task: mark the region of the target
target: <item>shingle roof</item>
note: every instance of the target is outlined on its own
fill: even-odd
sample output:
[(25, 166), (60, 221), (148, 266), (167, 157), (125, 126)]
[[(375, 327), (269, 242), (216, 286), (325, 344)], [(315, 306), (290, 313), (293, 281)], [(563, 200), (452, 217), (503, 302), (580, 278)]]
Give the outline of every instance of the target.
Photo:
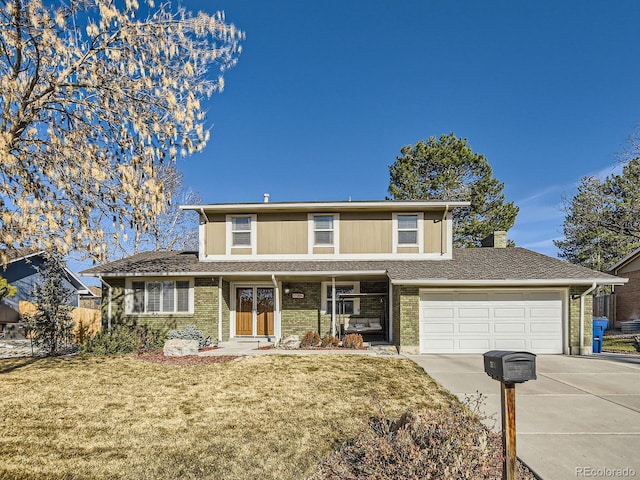
[(320, 260), (308, 261), (199, 261), (197, 251), (145, 252), (83, 271), (82, 275), (102, 275), (111, 277), (141, 275), (205, 275), (222, 276), (232, 274), (281, 275), (290, 274), (353, 273), (387, 274), (393, 283), (438, 284), (491, 283), (504, 285), (509, 283), (574, 284), (581, 283), (618, 284), (623, 282), (621, 278), (572, 264), (525, 249), (516, 247), (503, 249), (483, 248), (455, 249), (451, 260), (396, 260), (346, 261)]

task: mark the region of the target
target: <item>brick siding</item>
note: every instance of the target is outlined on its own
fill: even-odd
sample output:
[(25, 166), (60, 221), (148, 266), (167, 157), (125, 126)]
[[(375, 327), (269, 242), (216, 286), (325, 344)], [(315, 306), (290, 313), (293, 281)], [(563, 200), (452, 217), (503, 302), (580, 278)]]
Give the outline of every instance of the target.
[[(590, 287), (573, 287), (570, 289), (569, 304), (569, 342), (571, 354), (579, 354), (580, 337), (579, 333), (580, 325), (580, 300), (579, 295), (585, 292)], [(586, 295), (584, 305), (584, 346), (590, 349), (592, 345), (592, 309), (593, 297), (590, 295)], [(575, 295), (578, 298), (570, 298)]]
[[(111, 325), (146, 326), (155, 330), (166, 331), (172, 329), (178, 329), (193, 324), (206, 335), (216, 339), (218, 334), (217, 318), (218, 314), (218, 301), (217, 280), (209, 278), (195, 278), (194, 283), (194, 314), (126, 314), (124, 297), (125, 291), (125, 278), (109, 279), (109, 283), (112, 287)], [(102, 311), (103, 327), (107, 328), (108, 304), (108, 288), (104, 288)]]
[(640, 318), (640, 271), (631, 271), (619, 275), (629, 279), (627, 284), (615, 287), (616, 317), (616, 322), (620, 322), (624, 321), (633, 320)]

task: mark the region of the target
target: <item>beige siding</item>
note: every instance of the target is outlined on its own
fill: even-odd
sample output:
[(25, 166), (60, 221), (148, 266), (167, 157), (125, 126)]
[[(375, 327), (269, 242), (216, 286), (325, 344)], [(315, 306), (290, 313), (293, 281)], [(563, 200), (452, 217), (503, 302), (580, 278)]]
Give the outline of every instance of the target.
[(334, 248), (332, 247), (313, 247), (313, 254), (333, 254), (334, 252)]
[(388, 213), (363, 212), (355, 213), (341, 213), (340, 218), (340, 254), (381, 253), (391, 253), (392, 249), (392, 215)]
[(205, 251), (207, 255), (224, 255), (226, 252), (226, 227), (224, 215), (209, 215), (208, 218), (209, 222), (205, 226)]
[(407, 254), (412, 253), (412, 254), (419, 253), (419, 247), (398, 247), (397, 249), (397, 253), (403, 254)]
[(231, 255), (251, 255), (252, 253), (252, 249), (247, 247), (247, 248), (242, 247), (244, 248), (232, 248), (231, 251)]
[(442, 214), (438, 214), (437, 212), (424, 212), (424, 253), (441, 253), (442, 249), (443, 230), (446, 226), (446, 220), (442, 222)]
[(257, 252), (259, 255), (264, 254), (306, 254), (308, 251), (308, 232), (307, 215), (304, 213), (294, 213), (286, 214), (283, 213), (279, 214), (262, 214), (258, 215), (257, 229)]

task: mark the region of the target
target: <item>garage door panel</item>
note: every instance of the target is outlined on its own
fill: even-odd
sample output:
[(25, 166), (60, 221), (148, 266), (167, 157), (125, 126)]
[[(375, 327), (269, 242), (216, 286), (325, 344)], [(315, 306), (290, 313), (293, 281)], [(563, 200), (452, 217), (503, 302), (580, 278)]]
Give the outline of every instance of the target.
[(492, 349), (527, 350), (536, 353), (562, 353), (563, 317), (564, 292), (559, 290), (555, 291), (514, 291), (508, 292), (482, 291), (466, 292), (462, 291), (454, 292), (420, 291), (420, 351), (424, 353), (482, 353)]
[(533, 320), (539, 319), (556, 318), (560, 314), (562, 310), (561, 308), (543, 307), (532, 307), (530, 310), (530, 318)]
[(526, 334), (526, 323), (522, 322), (523, 323), (499, 323), (497, 322), (493, 324), (493, 329), (496, 334)]
[(508, 339), (495, 339), (495, 349), (504, 350), (527, 350), (527, 341), (523, 339), (510, 338)]
[(435, 353), (448, 353), (454, 350), (454, 343), (453, 339), (426, 339), (426, 345), (430, 352)]
[(491, 349), (491, 343), (490, 339), (483, 339), (479, 338), (471, 339), (465, 339), (461, 338), (459, 341), (459, 348), (463, 350), (471, 351), (484, 352)]
[[(530, 330), (533, 334), (537, 333), (554, 334), (561, 334), (561, 330), (560, 326), (556, 323), (552, 322), (536, 322), (530, 324)], [(554, 336), (552, 335), (546, 335), (549, 336)]]
[(461, 307), (457, 309), (458, 314), (458, 318), (462, 320), (470, 318), (473, 319), (477, 319), (479, 318), (486, 319), (490, 318), (490, 308), (486, 307)]
[(434, 333), (439, 334), (437, 333), (451, 334), (455, 333), (455, 324), (452, 323), (430, 322), (424, 325), (423, 332), (426, 333)]
[(526, 314), (526, 309), (523, 307), (516, 308), (510, 307), (511, 308), (505, 307), (494, 307), (494, 318), (498, 319), (505, 318), (525, 318)]
[(422, 311), (424, 318), (441, 319), (454, 319), (454, 308), (444, 307), (442, 308), (423, 308)]
[(469, 333), (490, 333), (490, 325), (487, 321), (483, 323), (460, 323), (458, 327), (458, 332), (462, 334)]

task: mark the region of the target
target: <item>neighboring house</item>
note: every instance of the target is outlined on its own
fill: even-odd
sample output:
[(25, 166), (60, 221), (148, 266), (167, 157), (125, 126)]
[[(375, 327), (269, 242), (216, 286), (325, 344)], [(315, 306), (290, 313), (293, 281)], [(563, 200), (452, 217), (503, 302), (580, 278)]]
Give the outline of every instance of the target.
[(554, 259), (522, 248), (506, 248), (506, 233), (498, 232), (487, 248), (459, 249), (452, 248), (452, 210), (469, 202), (411, 201), (371, 201), (270, 203), (265, 195), (265, 202), (183, 206), (200, 214), (199, 252), (145, 252), (82, 272), (102, 278), (104, 323), (111, 325), (121, 322), (167, 328), (195, 324), (212, 337), (224, 341), (235, 338), (280, 338), (313, 330), (321, 333), (352, 331), (364, 333), (366, 340), (388, 342), (409, 353), (481, 353), (493, 349), (527, 350), (537, 353), (589, 353), (591, 349), (591, 292), (599, 285), (623, 284), (626, 280)]
[(612, 315), (613, 326), (618, 326), (620, 322), (640, 319), (640, 249), (637, 249), (611, 267), (608, 272), (614, 275), (619, 275), (628, 277), (629, 281), (627, 284), (614, 287)]
[[(16, 295), (11, 298), (4, 298), (3, 303), (10, 306), (17, 311), (20, 301), (33, 301), (32, 292), (35, 286), (43, 281), (43, 275), (38, 271), (43, 265), (45, 261), (44, 251), (39, 251), (26, 254), (17, 253), (10, 257), (9, 262), (5, 268), (0, 270), (0, 274), (12, 285), (16, 287), (17, 291)], [(94, 293), (72, 272), (67, 268), (65, 268), (66, 276), (64, 280), (64, 285), (71, 292), (70, 301), (71, 306), (79, 306), (81, 298), (100, 298)]]
[(79, 307), (95, 310), (99, 310), (101, 305), (102, 296), (102, 292), (100, 287), (92, 286), (88, 286), (88, 288), (93, 295), (94, 296), (85, 295), (81, 296), (79, 300)]

